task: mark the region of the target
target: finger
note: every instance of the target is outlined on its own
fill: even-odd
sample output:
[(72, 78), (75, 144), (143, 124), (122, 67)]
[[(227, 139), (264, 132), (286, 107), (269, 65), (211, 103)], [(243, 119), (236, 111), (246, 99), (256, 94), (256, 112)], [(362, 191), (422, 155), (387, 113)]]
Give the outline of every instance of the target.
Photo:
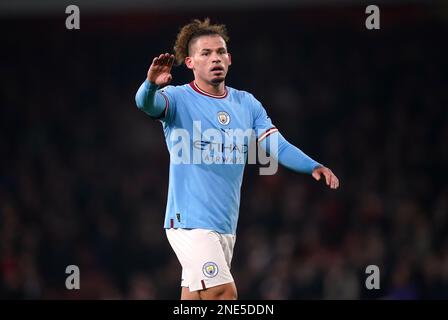
[(169, 57), (165, 56), (163, 60), (163, 65), (164, 67), (169, 65)]
[(319, 181), (321, 177), (319, 172), (318, 171), (314, 171), (312, 172), (312, 176), (315, 180)]
[(173, 66), (174, 60), (174, 55), (170, 55), (168, 63), (168, 66), (171, 68)]
[(169, 67), (171, 67), (173, 62), (172, 55), (168, 54), (166, 54), (166, 60), (165, 65)]
[(156, 64), (157, 66), (159, 62), (159, 58), (158, 57), (154, 57), (153, 62), (152, 60), (152, 65), (156, 66)]
[(336, 189), (336, 178), (333, 174), (332, 176), (331, 187), (332, 189)]
[(325, 177), (326, 181), (326, 184), (329, 185), (330, 185), (330, 174), (326, 171), (323, 172), (323, 173)]
[(334, 185), (335, 185), (334, 189), (337, 189), (339, 186), (339, 182), (338, 178), (334, 175)]
[(169, 54), (167, 53), (165, 53), (163, 59), (163, 64), (164, 66), (168, 65), (169, 59)]
[(172, 79), (172, 75), (170, 74), (168, 74), (165, 79), (165, 80), (166, 83), (170, 83)]
[(160, 54), (158, 58), (158, 65), (163, 65), (164, 55), (165, 54)]

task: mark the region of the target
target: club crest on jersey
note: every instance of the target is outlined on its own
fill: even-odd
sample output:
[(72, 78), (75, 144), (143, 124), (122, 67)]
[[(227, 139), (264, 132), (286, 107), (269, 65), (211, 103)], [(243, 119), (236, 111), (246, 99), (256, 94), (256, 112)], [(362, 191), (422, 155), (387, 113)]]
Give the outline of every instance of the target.
[(203, 272), (206, 277), (211, 278), (215, 277), (218, 273), (218, 267), (216, 263), (212, 262), (208, 262), (203, 265)]
[(230, 122), (230, 116), (227, 112), (223, 111), (219, 111), (221, 112), (218, 112), (218, 120), (221, 125), (228, 125)]

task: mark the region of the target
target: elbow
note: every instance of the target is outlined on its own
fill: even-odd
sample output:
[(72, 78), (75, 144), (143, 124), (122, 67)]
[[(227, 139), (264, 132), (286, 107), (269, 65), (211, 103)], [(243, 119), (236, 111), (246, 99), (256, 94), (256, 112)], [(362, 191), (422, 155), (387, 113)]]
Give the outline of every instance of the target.
[(138, 94), (138, 92), (135, 97), (135, 102), (136, 106), (139, 110), (143, 110), (144, 108), (144, 104), (142, 100), (143, 99), (139, 99)]

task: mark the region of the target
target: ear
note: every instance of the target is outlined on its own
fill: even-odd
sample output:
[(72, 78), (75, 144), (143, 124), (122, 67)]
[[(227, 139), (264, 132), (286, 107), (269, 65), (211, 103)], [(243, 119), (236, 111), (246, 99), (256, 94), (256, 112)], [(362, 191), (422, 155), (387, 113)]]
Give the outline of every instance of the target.
[(194, 66), (193, 60), (192, 57), (189, 56), (185, 57), (185, 61), (184, 59), (185, 64), (187, 67), (188, 68), (193, 70)]
[(229, 62), (229, 67), (232, 63), (231, 54), (228, 52)]

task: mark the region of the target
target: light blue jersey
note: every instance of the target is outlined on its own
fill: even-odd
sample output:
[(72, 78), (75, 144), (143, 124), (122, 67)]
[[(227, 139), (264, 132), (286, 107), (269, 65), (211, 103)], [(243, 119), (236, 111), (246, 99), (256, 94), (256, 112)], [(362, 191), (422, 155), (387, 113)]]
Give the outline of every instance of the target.
[[(223, 96), (214, 96), (203, 91), (193, 82), (180, 86), (169, 86), (159, 89), (145, 80), (136, 95), (137, 106), (162, 122), (166, 144), (170, 154), (169, 186), (164, 228), (198, 228), (214, 230), (226, 234), (235, 234), (238, 220), (242, 179), (250, 141), (245, 135), (243, 140), (228, 139), (237, 130), (244, 132), (253, 131), (252, 139), (265, 140), (270, 135), (278, 131), (272, 123), (261, 103), (252, 94), (227, 87)], [(311, 159), (298, 149), (287, 142), (277, 133), (281, 138), (278, 149), (274, 153), (282, 164), (296, 171), (309, 173), (320, 164)], [(156, 104), (164, 106), (157, 108), (159, 116), (147, 111)]]
[[(171, 141), (170, 135), (174, 129), (179, 128), (187, 130), (189, 134), (191, 150), (190, 157), (192, 163), (193, 148), (201, 147), (202, 153), (202, 158), (199, 164), (175, 164), (171, 161), (170, 166), (168, 200), (165, 221), (165, 227), (196, 228), (211, 229), (221, 233), (235, 234), (237, 225), (244, 166), (238, 158), (246, 156), (249, 144), (245, 141), (239, 144), (227, 143), (227, 149), (225, 144), (226, 136), (225, 131), (229, 129), (240, 129), (244, 131), (248, 129), (260, 129), (264, 132), (274, 127), (261, 104), (251, 94), (228, 87), (224, 96), (213, 96), (203, 92), (193, 82), (182, 86), (168, 86), (161, 91), (167, 98), (168, 105), (166, 116), (162, 119), (167, 147), (171, 154), (173, 146), (178, 141)], [(213, 141), (203, 135), (198, 143), (198, 132), (204, 132), (211, 128), (218, 129), (222, 133), (221, 140), (221, 148), (214, 148)], [(193, 135), (193, 127), (194, 121), (198, 130)], [(219, 159), (222, 154), (228, 158), (223, 161)]]

